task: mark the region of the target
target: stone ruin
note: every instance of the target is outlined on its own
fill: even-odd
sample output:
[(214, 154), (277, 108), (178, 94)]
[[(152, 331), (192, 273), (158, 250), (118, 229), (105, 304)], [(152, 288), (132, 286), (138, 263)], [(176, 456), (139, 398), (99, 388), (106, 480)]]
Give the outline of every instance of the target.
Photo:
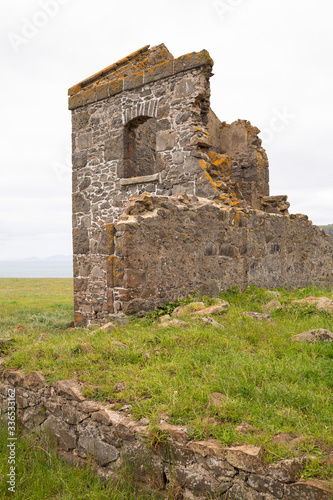
[(152, 48), (145, 46), (69, 89), (69, 107), (72, 111), (73, 173), (73, 232), (75, 325), (84, 325), (105, 321), (111, 317), (154, 310), (158, 306), (196, 292), (214, 295), (233, 286), (243, 287), (254, 285), (267, 288), (283, 286), (296, 287), (312, 284), (325, 285), (332, 282), (332, 247), (330, 238), (303, 214), (289, 215), (287, 196), (270, 196), (268, 159), (258, 136), (259, 130), (246, 120), (238, 120), (230, 124), (220, 121), (210, 108), (210, 84), (213, 62), (206, 50), (174, 58), (163, 44)]

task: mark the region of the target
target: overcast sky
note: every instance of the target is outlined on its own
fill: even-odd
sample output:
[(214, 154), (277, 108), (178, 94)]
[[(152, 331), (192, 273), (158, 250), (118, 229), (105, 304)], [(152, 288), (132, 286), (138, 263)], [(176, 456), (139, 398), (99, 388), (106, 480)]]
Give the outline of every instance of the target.
[(194, 51), (208, 50), (215, 63), (211, 83), (212, 90), (211, 107), (220, 119), (229, 123), (240, 118), (248, 120), (262, 130), (263, 145), (267, 151), (270, 163), (270, 194), (288, 194), (292, 213), (306, 213), (315, 224), (333, 223), (332, 127), (333, 111), (332, 99), (333, 81), (332, 59), (333, 49), (332, 21), (333, 5), (331, 0), (132, 0), (118, 2), (107, 0), (12, 0), (1, 2), (1, 136), (2, 142), (0, 220), (0, 259), (50, 256), (57, 254), (71, 254), (71, 175), (70, 166), (71, 130), (70, 113), (67, 108), (67, 88), (146, 44), (165, 44), (175, 57)]

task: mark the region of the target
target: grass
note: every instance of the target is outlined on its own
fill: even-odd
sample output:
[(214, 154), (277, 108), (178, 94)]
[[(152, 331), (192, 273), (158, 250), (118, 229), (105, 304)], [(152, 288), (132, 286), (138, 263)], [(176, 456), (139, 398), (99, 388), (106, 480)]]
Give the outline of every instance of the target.
[(73, 319), (73, 283), (71, 279), (30, 279), (0, 278), (0, 303), (1, 307), (0, 320), (0, 335), (5, 334), (20, 324), (25, 325), (36, 332), (43, 331), (47, 328), (53, 331), (56, 329), (65, 329)]
[[(326, 461), (333, 448), (333, 407), (332, 400), (333, 378), (333, 343), (305, 344), (291, 342), (291, 336), (310, 329), (323, 328), (333, 331), (333, 315), (316, 310), (314, 306), (302, 306), (291, 301), (311, 295), (332, 297), (332, 290), (305, 288), (293, 291), (280, 288), (282, 309), (272, 313), (273, 323), (257, 321), (241, 314), (246, 311), (263, 312), (263, 306), (273, 298), (266, 291), (251, 287), (242, 293), (235, 288), (220, 295), (231, 304), (229, 312), (215, 318), (222, 324), (222, 328), (202, 324), (192, 318), (187, 318), (187, 328), (177, 326), (161, 327), (157, 317), (173, 310), (174, 303), (144, 318), (136, 318), (129, 324), (109, 333), (99, 330), (92, 334), (92, 329), (66, 329), (73, 316), (71, 280), (25, 280), (3, 279), (0, 283), (1, 331), (3, 337), (11, 337), (16, 341), (6, 355), (4, 366), (20, 369), (27, 373), (33, 370), (41, 371), (50, 383), (58, 379), (75, 378), (84, 382), (84, 396), (118, 407), (128, 403), (132, 405), (131, 414), (136, 419), (147, 417), (153, 430), (163, 416), (170, 424), (188, 426), (191, 440), (214, 438), (226, 445), (247, 443), (263, 446), (265, 461), (271, 462), (308, 453), (314, 457), (304, 472), (304, 478), (313, 477), (329, 478), (333, 473)], [(275, 442), (274, 435), (288, 433), (297, 440), (290, 445)], [(226, 396), (221, 406), (214, 406), (208, 396), (216, 391)], [(236, 429), (242, 421), (250, 425), (250, 431), (245, 434)], [(23, 324), (27, 330), (12, 332), (18, 323)], [(207, 296), (202, 299), (208, 306), (213, 302)], [(119, 393), (117, 386), (121, 381), (125, 384)]]

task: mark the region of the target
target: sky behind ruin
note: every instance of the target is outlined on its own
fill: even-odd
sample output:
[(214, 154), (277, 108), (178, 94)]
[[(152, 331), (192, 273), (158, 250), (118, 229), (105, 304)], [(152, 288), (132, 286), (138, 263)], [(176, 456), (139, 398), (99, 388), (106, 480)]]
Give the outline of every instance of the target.
[(332, 66), (333, 40), (331, 25), (333, 3), (329, 0), (148, 0), (115, 2), (104, 0), (15, 0), (0, 5), (1, 27), (0, 55), (2, 80), (2, 114), (1, 126), (2, 150), (0, 214), (0, 259), (50, 256), (58, 254), (71, 255), (71, 118), (67, 106), (67, 88), (147, 44), (154, 45), (164, 43), (175, 57), (206, 48), (215, 62), (211, 82), (211, 107), (221, 121), (231, 122), (240, 118), (249, 120), (262, 131), (261, 135), (270, 163), (270, 194), (288, 194), (291, 213), (306, 213), (315, 224), (333, 223), (332, 126), (333, 106), (332, 102), (333, 74)]

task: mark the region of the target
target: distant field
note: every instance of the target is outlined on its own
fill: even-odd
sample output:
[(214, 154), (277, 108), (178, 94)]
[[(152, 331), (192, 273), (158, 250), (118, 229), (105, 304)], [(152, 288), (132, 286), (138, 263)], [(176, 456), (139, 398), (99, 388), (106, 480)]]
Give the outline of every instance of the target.
[(65, 329), (73, 319), (73, 279), (36, 279), (2, 278), (0, 281), (0, 333), (3, 334), (8, 332), (20, 324), (25, 325), (37, 333), (47, 328), (51, 330), (59, 328)]
[(328, 234), (333, 238), (333, 224), (328, 224), (330, 225), (326, 225), (318, 226), (321, 228)]
[[(263, 312), (263, 306), (273, 298), (266, 291), (251, 287), (241, 294), (236, 288), (220, 295), (231, 304), (229, 311), (215, 318), (222, 326), (203, 325), (191, 317), (185, 317), (186, 326), (161, 327), (157, 317), (173, 310), (177, 304), (170, 304), (163, 309), (144, 318), (138, 318), (108, 334), (100, 330), (91, 335), (92, 329), (67, 329), (73, 317), (72, 294), (72, 283), (71, 279), (37, 280), (1, 279), (0, 286), (1, 336), (15, 339), (14, 347), (6, 355), (5, 366), (20, 369), (27, 373), (33, 370), (41, 371), (50, 383), (58, 379), (76, 378), (83, 382), (85, 396), (121, 407), (125, 403), (131, 403), (133, 418), (147, 417), (153, 430), (163, 415), (168, 417), (170, 423), (189, 426), (191, 439), (216, 438), (226, 445), (246, 443), (263, 445), (265, 461), (270, 462), (307, 453), (315, 457), (305, 474), (309, 477), (326, 477), (333, 475), (325, 461), (333, 449), (333, 343), (305, 344), (291, 342), (291, 336), (313, 328), (323, 328), (333, 331), (333, 318), (331, 314), (317, 311), (314, 306), (300, 306), (291, 300), (312, 295), (332, 297), (332, 290), (305, 288), (291, 292), (280, 288), (282, 309), (271, 313), (273, 322), (258, 321), (242, 315), (246, 311)], [(292, 447), (275, 441), (274, 436), (281, 433), (289, 433), (295, 438), (299, 438), (297, 446)], [(219, 407), (212, 404), (209, 395), (216, 392), (226, 395)], [(251, 429), (246, 435), (237, 430), (237, 426), (245, 421)], [(121, 393), (114, 386), (120, 382), (126, 383)], [(23, 325), (27, 330), (12, 332), (18, 324)], [(213, 302), (207, 297), (202, 297), (207, 306)]]

